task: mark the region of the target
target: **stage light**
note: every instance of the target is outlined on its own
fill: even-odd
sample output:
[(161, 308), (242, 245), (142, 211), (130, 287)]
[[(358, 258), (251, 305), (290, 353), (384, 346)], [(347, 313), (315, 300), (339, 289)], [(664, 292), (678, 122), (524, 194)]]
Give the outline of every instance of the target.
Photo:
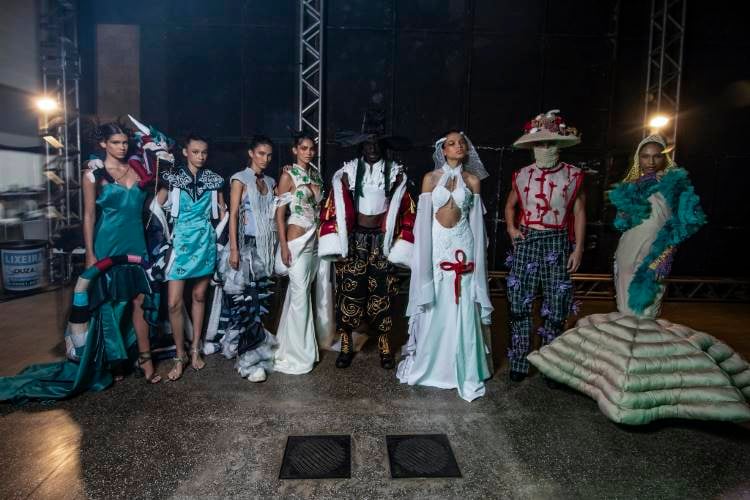
[(662, 115), (656, 115), (651, 118), (649, 122), (649, 126), (653, 131), (657, 132), (668, 124), (670, 120), (668, 116)]
[(44, 96), (36, 99), (35, 103), (38, 110), (44, 113), (49, 113), (55, 111), (59, 108), (56, 100), (50, 97)]

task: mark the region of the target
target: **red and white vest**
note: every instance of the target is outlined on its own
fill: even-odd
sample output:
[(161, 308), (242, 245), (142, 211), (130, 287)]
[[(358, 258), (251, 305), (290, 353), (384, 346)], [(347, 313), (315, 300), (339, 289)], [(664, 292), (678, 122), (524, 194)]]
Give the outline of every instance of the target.
[(533, 164), (522, 168), (513, 174), (513, 187), (518, 197), (520, 208), (519, 221), (521, 225), (533, 228), (557, 229), (566, 228), (570, 226), (572, 208), (583, 180), (583, 173), (580, 168), (566, 163), (560, 163), (555, 167), (548, 169), (542, 169)]

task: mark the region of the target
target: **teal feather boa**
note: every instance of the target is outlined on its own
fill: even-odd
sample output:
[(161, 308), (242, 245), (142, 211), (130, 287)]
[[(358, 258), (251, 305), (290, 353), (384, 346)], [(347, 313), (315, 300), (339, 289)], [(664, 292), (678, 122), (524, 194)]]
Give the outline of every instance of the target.
[(615, 228), (623, 232), (637, 226), (651, 215), (651, 205), (647, 198), (658, 191), (665, 199), (672, 212), (672, 216), (661, 229), (648, 254), (637, 270), (629, 286), (629, 308), (641, 315), (645, 309), (654, 302), (659, 292), (662, 279), (668, 274), (671, 258), (677, 246), (695, 233), (706, 221), (706, 217), (700, 205), (700, 201), (690, 181), (686, 170), (679, 168), (672, 168), (659, 180), (652, 178), (633, 183), (625, 182), (616, 185), (609, 193), (609, 198), (618, 211), (614, 224)]

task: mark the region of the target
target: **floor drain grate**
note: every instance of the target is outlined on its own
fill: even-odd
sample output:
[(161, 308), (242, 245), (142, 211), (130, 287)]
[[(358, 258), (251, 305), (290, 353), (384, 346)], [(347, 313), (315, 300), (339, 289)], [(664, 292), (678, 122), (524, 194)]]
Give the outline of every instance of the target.
[(315, 479), (338, 478), (351, 478), (351, 437), (347, 435), (325, 435), (323, 436), (288, 436), (279, 477), (281, 479)]
[(438, 477), (462, 477), (455, 459), (447, 436), (443, 434), (435, 434), (433, 435), (390, 435), (386, 438), (391, 474), (391, 478)]

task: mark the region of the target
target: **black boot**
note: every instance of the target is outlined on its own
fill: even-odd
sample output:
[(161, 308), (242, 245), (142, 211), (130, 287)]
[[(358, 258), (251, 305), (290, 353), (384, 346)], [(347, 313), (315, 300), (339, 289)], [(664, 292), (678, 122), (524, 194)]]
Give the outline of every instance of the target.
[(381, 334), (378, 339), (378, 349), (379, 349), (381, 368), (388, 370), (393, 369), (395, 365), (394, 357), (391, 351), (389, 343), (387, 334)]
[(352, 341), (352, 334), (349, 332), (341, 332), (341, 349), (335, 364), (337, 368), (348, 368), (351, 364), (354, 355)]
[(510, 375), (509, 377), (512, 382), (517, 382), (515, 383), (521, 382), (526, 378), (527, 374), (522, 372), (512, 371), (510, 371)]

